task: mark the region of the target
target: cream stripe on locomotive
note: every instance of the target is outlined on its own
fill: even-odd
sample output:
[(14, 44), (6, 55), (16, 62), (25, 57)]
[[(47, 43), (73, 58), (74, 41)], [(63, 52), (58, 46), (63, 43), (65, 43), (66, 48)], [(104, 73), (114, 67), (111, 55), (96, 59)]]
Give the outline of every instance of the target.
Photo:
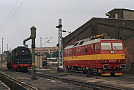
[(73, 60), (110, 60), (121, 59), (125, 59), (125, 54), (97, 54), (93, 55), (86, 55), (78, 56), (74, 56), (64, 57), (64, 61), (70, 60), (68, 61)]

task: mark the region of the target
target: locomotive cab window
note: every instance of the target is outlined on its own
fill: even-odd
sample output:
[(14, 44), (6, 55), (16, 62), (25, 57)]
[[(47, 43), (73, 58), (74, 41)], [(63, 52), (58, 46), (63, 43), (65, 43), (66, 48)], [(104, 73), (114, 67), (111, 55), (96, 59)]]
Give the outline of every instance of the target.
[(111, 50), (111, 43), (101, 43), (101, 46), (102, 50)]
[(96, 51), (100, 49), (99, 46), (99, 44), (95, 44), (94, 47), (95, 52)]
[(122, 50), (123, 49), (122, 44), (123, 43), (113, 43), (112, 46), (113, 46), (113, 50)]

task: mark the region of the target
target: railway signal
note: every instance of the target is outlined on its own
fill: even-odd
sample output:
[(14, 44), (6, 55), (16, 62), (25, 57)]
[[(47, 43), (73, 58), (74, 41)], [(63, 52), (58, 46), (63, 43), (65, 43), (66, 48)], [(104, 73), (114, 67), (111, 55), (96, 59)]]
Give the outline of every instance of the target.
[(62, 68), (63, 70), (63, 45), (62, 41), (63, 43), (62, 38), (62, 19), (59, 19), (59, 25), (55, 27), (59, 29), (58, 32), (58, 49), (59, 53), (58, 60), (58, 68), (57, 68), (59, 72)]

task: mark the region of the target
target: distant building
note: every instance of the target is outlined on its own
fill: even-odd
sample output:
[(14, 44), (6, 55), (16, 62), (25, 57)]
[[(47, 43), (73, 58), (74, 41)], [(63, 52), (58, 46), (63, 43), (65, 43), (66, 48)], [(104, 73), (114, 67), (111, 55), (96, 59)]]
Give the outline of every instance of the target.
[[(58, 50), (58, 47), (36, 47), (35, 50), (35, 61), (36, 65), (38, 68), (42, 67), (42, 58), (45, 57), (46, 57), (45, 54), (45, 52), (50, 53), (48, 54), (52, 55), (52, 53)], [(29, 47), (30, 51), (32, 51), (31, 47), (30, 49)]]
[(124, 9), (114, 9), (106, 13), (106, 16), (110, 17), (109, 18), (122, 19), (129, 19), (127, 20), (132, 19), (134, 19), (134, 10)]

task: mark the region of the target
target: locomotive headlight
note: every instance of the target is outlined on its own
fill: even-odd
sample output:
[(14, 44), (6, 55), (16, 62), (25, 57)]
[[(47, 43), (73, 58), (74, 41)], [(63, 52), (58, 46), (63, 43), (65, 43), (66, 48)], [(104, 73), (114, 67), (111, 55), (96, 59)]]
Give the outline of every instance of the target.
[(110, 51), (110, 53), (116, 53), (114, 51)]

